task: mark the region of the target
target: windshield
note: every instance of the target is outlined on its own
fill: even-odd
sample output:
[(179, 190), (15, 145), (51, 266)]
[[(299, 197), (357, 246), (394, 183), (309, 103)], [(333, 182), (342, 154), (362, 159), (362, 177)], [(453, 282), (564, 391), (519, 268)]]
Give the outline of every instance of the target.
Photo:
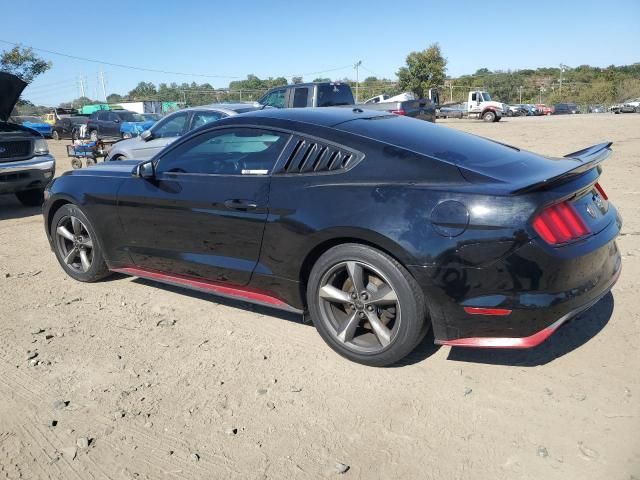
[(124, 122), (144, 122), (145, 118), (140, 114), (129, 112), (116, 112), (120, 119)]
[(338, 106), (345, 105), (353, 105), (354, 101), (352, 92), (349, 86), (345, 84), (326, 84), (317, 86), (317, 106), (320, 107)]
[(483, 98), (484, 101), (491, 101), (491, 98), (488, 92), (482, 92), (481, 94)]
[(145, 121), (146, 120), (156, 121), (160, 119), (160, 114), (152, 113), (146, 113), (141, 115), (144, 117)]

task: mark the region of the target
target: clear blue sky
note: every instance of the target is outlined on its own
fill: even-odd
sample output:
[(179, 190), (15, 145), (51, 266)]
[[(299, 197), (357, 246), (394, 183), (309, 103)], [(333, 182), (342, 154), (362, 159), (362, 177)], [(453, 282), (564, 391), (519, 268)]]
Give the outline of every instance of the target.
[[(523, 2), (513, 0), (440, 2), (417, 0), (378, 3), (364, 0), (231, 1), (195, 0), (170, 1), (162, 0), (111, 0), (97, 3), (73, 1), (65, 2), (30, 0), (2, 7), (3, 26), (0, 39), (77, 56), (153, 69), (243, 78), (250, 73), (263, 77), (296, 75), (322, 71), (327, 73), (303, 75), (307, 81), (319, 75), (333, 78), (354, 77), (353, 63), (363, 61), (362, 77), (372, 74), (393, 78), (409, 52), (422, 49), (437, 41), (448, 60), (448, 73), (454, 76), (473, 72), (482, 67), (493, 69), (519, 69), (546, 66), (590, 64), (596, 66), (628, 64), (640, 61), (640, 0), (614, 0), (606, 3), (574, 0)], [(38, 104), (53, 105), (78, 97), (78, 78), (82, 73), (88, 79), (88, 95), (103, 97), (97, 81), (100, 64), (70, 59), (47, 53), (38, 53), (53, 62), (53, 68), (27, 88), (24, 96)], [(209, 82), (215, 87), (226, 87), (231, 78), (208, 78), (144, 72), (103, 65), (107, 81), (107, 93), (126, 93), (140, 81), (163, 82)], [(0, 50), (12, 47), (0, 42)]]

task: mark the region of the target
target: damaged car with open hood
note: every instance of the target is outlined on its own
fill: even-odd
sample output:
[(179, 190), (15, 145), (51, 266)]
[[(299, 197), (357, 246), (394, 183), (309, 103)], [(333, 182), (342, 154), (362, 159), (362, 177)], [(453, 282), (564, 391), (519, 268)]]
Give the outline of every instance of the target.
[(8, 121), (12, 111), (27, 83), (16, 76), (5, 72), (0, 72), (0, 194), (14, 194), (23, 205), (30, 206), (42, 205), (44, 189), (55, 173), (55, 159), (49, 152), (47, 143), (42, 134), (35, 130), (26, 126)]

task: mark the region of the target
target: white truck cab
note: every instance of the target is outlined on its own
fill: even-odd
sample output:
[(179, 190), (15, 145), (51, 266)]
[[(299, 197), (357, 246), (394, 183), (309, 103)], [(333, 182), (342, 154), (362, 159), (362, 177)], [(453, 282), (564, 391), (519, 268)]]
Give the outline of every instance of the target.
[(470, 91), (468, 95), (468, 102), (466, 102), (466, 107), (467, 113), (470, 118), (478, 118), (488, 122), (498, 122), (506, 113), (508, 108), (507, 105), (500, 102), (493, 101), (488, 92), (476, 90), (477, 91)]

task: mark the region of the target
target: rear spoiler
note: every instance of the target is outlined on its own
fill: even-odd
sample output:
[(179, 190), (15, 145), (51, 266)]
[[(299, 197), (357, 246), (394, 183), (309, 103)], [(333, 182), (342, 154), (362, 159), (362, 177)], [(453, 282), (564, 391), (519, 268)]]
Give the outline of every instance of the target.
[(612, 142), (605, 142), (565, 155), (564, 158), (577, 161), (575, 167), (569, 169), (563, 173), (554, 177), (541, 181), (513, 191), (512, 194), (519, 194), (526, 193), (537, 190), (543, 189), (574, 176), (579, 175), (596, 167), (610, 156), (612, 152), (611, 148)]

